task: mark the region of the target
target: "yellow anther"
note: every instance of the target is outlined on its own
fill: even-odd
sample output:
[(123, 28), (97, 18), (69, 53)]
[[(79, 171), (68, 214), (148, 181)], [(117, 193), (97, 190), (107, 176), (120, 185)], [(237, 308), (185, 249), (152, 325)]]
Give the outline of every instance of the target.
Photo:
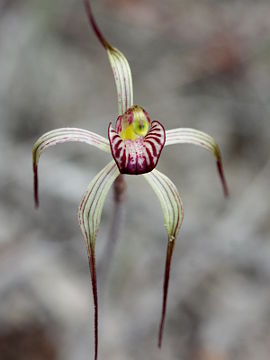
[(138, 137), (134, 131), (133, 126), (132, 124), (128, 126), (123, 130), (121, 131), (120, 135), (123, 140), (127, 140), (127, 139), (135, 141), (137, 137)]
[(147, 133), (149, 128), (150, 122), (149, 117), (148, 117), (146, 112), (139, 106), (136, 105), (131, 108), (123, 115), (121, 124), (122, 130), (120, 134), (121, 138), (124, 140), (135, 140), (139, 137), (145, 136)]

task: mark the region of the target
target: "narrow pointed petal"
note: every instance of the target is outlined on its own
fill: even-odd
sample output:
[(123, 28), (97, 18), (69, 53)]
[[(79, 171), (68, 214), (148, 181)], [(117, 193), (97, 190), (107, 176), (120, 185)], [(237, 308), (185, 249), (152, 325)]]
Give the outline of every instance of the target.
[(164, 219), (164, 223), (168, 233), (168, 239), (167, 252), (164, 276), (163, 293), (163, 298), (162, 311), (159, 330), (158, 342), (158, 346), (161, 347), (163, 334), (164, 324), (166, 312), (167, 298), (170, 273), (171, 261), (175, 242), (175, 238), (176, 239), (183, 220), (183, 208), (181, 199), (177, 189), (170, 179), (163, 174), (157, 171), (158, 170), (154, 170), (150, 173), (144, 175), (146, 179), (153, 189), (157, 196), (160, 202), (163, 214)]
[(165, 143), (166, 139), (165, 131), (162, 125), (157, 121), (153, 121), (150, 129), (148, 133), (145, 137), (140, 137), (135, 140), (123, 140), (112, 127), (111, 123), (109, 126), (108, 133), (112, 154), (120, 172), (123, 174), (137, 175), (146, 173), (152, 171), (156, 166)]
[(79, 206), (78, 213), (78, 220), (82, 230), (84, 236), (86, 241), (87, 247), (91, 244), (95, 245), (95, 241), (100, 223), (101, 215), (105, 199), (110, 188), (115, 179), (119, 176), (119, 171), (114, 161), (113, 160), (103, 168), (95, 177), (91, 182), (88, 187), (84, 194)]
[(165, 146), (170, 145), (182, 143), (187, 143), (197, 145), (202, 147), (208, 150), (213, 154), (216, 159), (218, 171), (221, 181), (223, 189), (224, 194), (225, 198), (229, 196), (228, 188), (223, 169), (221, 154), (219, 147), (214, 138), (207, 134), (203, 132), (194, 129), (186, 128), (179, 128), (175, 129), (166, 131), (166, 141)]
[(114, 161), (112, 161), (100, 171), (90, 183), (80, 203), (78, 211), (78, 220), (85, 240), (88, 253), (90, 271), (94, 306), (94, 322), (95, 344), (95, 352), (94, 359), (97, 360), (98, 350), (98, 307), (97, 284), (96, 274), (95, 255), (95, 242), (99, 227), (103, 206), (108, 192), (112, 184), (119, 174), (118, 169)]
[(38, 191), (38, 165), (39, 159), (43, 151), (49, 147), (60, 143), (71, 142), (83, 142), (95, 146), (101, 150), (106, 152), (110, 152), (110, 147), (109, 143), (107, 139), (99, 135), (89, 131), (81, 129), (75, 128), (61, 128), (54, 130), (50, 131), (41, 136), (35, 143), (33, 147), (32, 154), (33, 167), (34, 179), (34, 195), (35, 205), (37, 208), (39, 204)]
[(89, 21), (97, 37), (104, 48), (106, 49), (113, 72), (114, 77), (117, 91), (118, 103), (118, 111), (120, 116), (128, 109), (133, 105), (133, 90), (132, 77), (128, 61), (122, 53), (116, 48), (110, 45), (104, 37), (101, 32), (93, 16), (90, 4), (90, 0), (85, 0), (84, 2)]

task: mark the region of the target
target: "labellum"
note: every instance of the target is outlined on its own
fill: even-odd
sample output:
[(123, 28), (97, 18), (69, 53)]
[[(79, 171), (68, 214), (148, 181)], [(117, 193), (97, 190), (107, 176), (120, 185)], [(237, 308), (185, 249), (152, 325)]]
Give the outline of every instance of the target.
[(163, 126), (157, 121), (153, 121), (150, 127), (150, 119), (146, 111), (139, 106), (135, 105), (129, 109), (122, 115), (119, 116), (116, 123), (116, 130), (114, 130), (111, 124), (109, 125), (108, 136), (113, 157), (119, 169), (120, 173), (124, 174), (137, 175), (148, 173), (156, 167), (162, 150), (165, 144), (166, 138), (166, 134)]

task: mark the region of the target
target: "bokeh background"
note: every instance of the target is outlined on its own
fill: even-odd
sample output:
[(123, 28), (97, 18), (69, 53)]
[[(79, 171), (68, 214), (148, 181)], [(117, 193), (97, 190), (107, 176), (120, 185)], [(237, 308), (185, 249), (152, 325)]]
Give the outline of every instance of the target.
[[(203, 0), (93, 0), (92, 5), (97, 21), (108, 40), (127, 55), (133, 73), (135, 101), (146, 109), (152, 118), (162, 121), (166, 128), (191, 127), (210, 133), (221, 146), (226, 174), (231, 194), (229, 201), (224, 199), (212, 155), (202, 149), (188, 145), (171, 146), (163, 151), (157, 168), (172, 179), (183, 196), (185, 219), (176, 245), (173, 259), (163, 346), (160, 351), (156, 346), (161, 307), (163, 273), (166, 248), (166, 235), (159, 203), (148, 184), (139, 177), (128, 177), (128, 188), (119, 240), (109, 262), (106, 277), (99, 273), (100, 325), (99, 359), (242, 360), (268, 360), (270, 356), (270, 209), (269, 201), (270, 167), (270, 101), (270, 5), (268, 0)], [(87, 185), (93, 177), (110, 159), (109, 155), (82, 144), (67, 144), (50, 149), (42, 158), (40, 164), (40, 186), (41, 208), (36, 212), (33, 207), (31, 153), (33, 142), (45, 131), (64, 126), (82, 127), (106, 136), (108, 123), (117, 117), (116, 93), (111, 69), (105, 52), (89, 27), (81, 0), (0, 0), (0, 302), (0, 360), (85, 360), (93, 357), (93, 309), (87, 256), (76, 216), (77, 206)], [(97, 245), (97, 260), (101, 260), (110, 236), (114, 199), (111, 193), (105, 204)]]

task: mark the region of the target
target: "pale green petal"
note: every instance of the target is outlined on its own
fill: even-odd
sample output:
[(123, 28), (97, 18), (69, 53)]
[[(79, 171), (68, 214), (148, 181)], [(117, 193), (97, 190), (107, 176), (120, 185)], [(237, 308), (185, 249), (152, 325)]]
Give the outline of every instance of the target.
[(152, 172), (144, 175), (146, 179), (152, 187), (158, 198), (160, 202), (164, 218), (164, 222), (168, 233), (168, 240), (167, 251), (164, 275), (163, 293), (163, 297), (162, 310), (159, 331), (158, 342), (158, 346), (161, 347), (162, 341), (165, 318), (166, 312), (167, 298), (170, 274), (171, 261), (174, 248), (175, 241), (177, 237), (183, 218), (183, 209), (181, 199), (178, 191), (175, 186), (168, 177), (154, 169)]
[(176, 238), (182, 222), (183, 218), (183, 209), (181, 199), (178, 190), (168, 177), (158, 171), (155, 168), (153, 171), (144, 175), (144, 176), (153, 189), (157, 196), (161, 205), (162, 210), (164, 219), (164, 223), (168, 233), (169, 240), (173, 242)]
[(94, 359), (97, 360), (98, 352), (98, 302), (97, 281), (96, 272), (95, 249), (95, 242), (100, 224), (102, 211), (105, 199), (112, 184), (119, 174), (119, 171), (114, 161), (112, 161), (102, 169), (94, 178), (89, 185), (80, 203), (78, 211), (78, 219), (86, 244), (88, 254), (93, 296), (94, 308), (94, 330), (95, 336)]
[(83, 142), (96, 147), (106, 152), (111, 153), (110, 148), (109, 141), (105, 138), (97, 134), (87, 130), (76, 128), (60, 128), (48, 132), (44, 134), (40, 137), (38, 139), (35, 143), (33, 147), (33, 154), (36, 162), (37, 162), (42, 152), (47, 148), (55, 145), (60, 143), (71, 142)]
[(62, 128), (50, 131), (41, 136), (35, 143), (33, 147), (32, 154), (33, 167), (34, 175), (34, 192), (35, 204), (37, 208), (39, 203), (38, 196), (38, 165), (39, 159), (43, 151), (49, 147), (62, 143), (69, 142), (83, 142), (94, 146), (106, 152), (110, 153), (110, 147), (109, 143), (107, 139), (99, 135), (89, 131), (77, 128)]
[(228, 197), (229, 193), (228, 188), (223, 169), (221, 154), (219, 147), (214, 138), (204, 132), (193, 129), (187, 128), (179, 128), (175, 129), (166, 131), (166, 141), (165, 146), (177, 144), (192, 144), (203, 147), (212, 153), (216, 159), (218, 171), (219, 173), (223, 189), (224, 195)]
[(176, 128), (178, 129), (166, 130), (166, 141), (165, 146), (170, 145), (183, 143), (187, 143), (197, 145), (202, 147), (210, 151), (215, 157), (217, 161), (221, 156), (219, 147), (213, 137), (201, 131), (193, 129), (187, 128)]
[(110, 188), (112, 184), (119, 174), (119, 171), (114, 161), (111, 161), (108, 165), (103, 168), (94, 178), (89, 185), (80, 203), (78, 211), (78, 220), (88, 248), (90, 244), (94, 246), (101, 218), (101, 215), (105, 199)]

